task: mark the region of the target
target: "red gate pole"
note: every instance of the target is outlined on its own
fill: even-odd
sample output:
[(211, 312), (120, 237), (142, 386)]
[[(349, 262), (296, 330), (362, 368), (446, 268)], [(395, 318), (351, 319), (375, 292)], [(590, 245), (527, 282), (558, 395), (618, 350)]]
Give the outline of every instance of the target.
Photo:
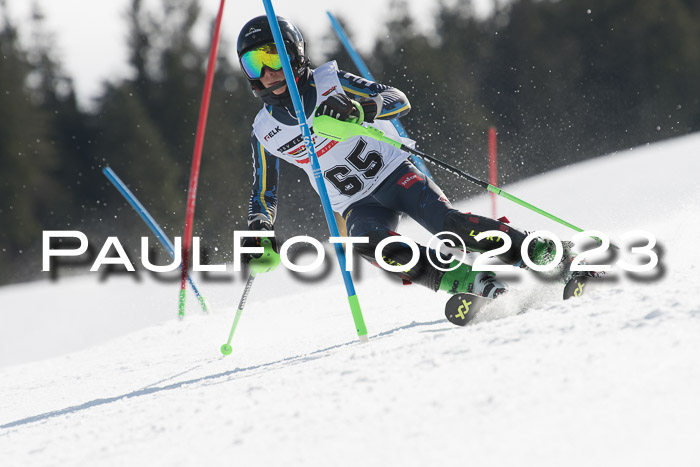
[[(496, 128), (492, 126), (488, 129), (489, 152), (489, 183), (494, 186), (498, 186), (497, 154), (497, 133)], [(497, 219), (497, 197), (495, 193), (491, 193), (492, 207), (492, 217)]]
[(211, 46), (204, 87), (200, 108), (191, 169), (184, 232), (182, 243), (182, 260), (178, 315), (182, 319), (185, 314), (185, 308), (186, 288), (190, 254), (197, 187), (207, 118), (217, 56), (222, 18), (225, 0), (221, 0), (219, 11), (217, 17)]

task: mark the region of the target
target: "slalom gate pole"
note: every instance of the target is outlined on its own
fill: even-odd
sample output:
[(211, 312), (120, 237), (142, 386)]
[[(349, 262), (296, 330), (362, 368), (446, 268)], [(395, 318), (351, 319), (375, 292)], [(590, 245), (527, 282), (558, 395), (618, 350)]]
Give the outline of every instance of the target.
[[(104, 167), (102, 172), (117, 189), (151, 230), (168, 252), (172, 259), (175, 260), (175, 252), (174, 245), (152, 216), (140, 202), (126, 185), (110, 167)], [(188, 281), (199, 302), (203, 312), (207, 313), (209, 311), (207, 301), (201, 294), (192, 279), (188, 276)]]
[(353, 136), (366, 136), (384, 142), (402, 150), (418, 156), (431, 163), (484, 188), (489, 192), (494, 193), (578, 232), (584, 232), (582, 229), (510, 194), (501, 189), (467, 173), (439, 159), (407, 146), (384, 135), (382, 131), (370, 126), (365, 127), (356, 123), (340, 121), (328, 116), (322, 116), (314, 118), (314, 129), (316, 134), (321, 136), (339, 141), (343, 141)]
[[(360, 72), (362, 76), (366, 79), (376, 82), (376, 80), (363, 60), (352, 44), (341, 24), (337, 20), (331, 12), (327, 11), (328, 16), (336, 33), (345, 49)], [(426, 174), (429, 178), (433, 178), (426, 164), (419, 158), (412, 156), (411, 160), (418, 168), (422, 172)], [(408, 135), (397, 117), (390, 121), (394, 126), (401, 137), (408, 138)]]
[(200, 108), (191, 168), (188, 194), (186, 215), (182, 245), (182, 259), (180, 289), (178, 305), (178, 317), (185, 318), (186, 291), (194, 216), (197, 189), (203, 143), (216, 62), (221, 26), (221, 22), (224, 8), (225, 0), (221, 0), (212, 41)]
[[(489, 163), (489, 184), (496, 186), (498, 183), (497, 149), (497, 132), (495, 127), (491, 126), (488, 130)], [(495, 193), (491, 193), (492, 207), (492, 217), (497, 219), (497, 197)]]
[(255, 273), (251, 272), (248, 279), (241, 297), (239, 304), (228, 338), (227, 343), (221, 346), (220, 350), (223, 355), (227, 355), (231, 354), (232, 350), (231, 343), (236, 329), (239, 321), (242, 314), (243, 309), (246, 303), (248, 295), (252, 287), (255, 277)]
[[(322, 204), (327, 223), (332, 237), (339, 237), (338, 227), (332, 210), (328, 194), (317, 157), (302, 103), (291, 66), (289, 57), (286, 51), (278, 22), (272, 5), (271, 0), (263, 0), (263, 2), (268, 19), (281, 60), (288, 89), (292, 99), (300, 129), (312, 165), (314, 177)], [(340, 243), (335, 243), (334, 246), (345, 285), (354, 322), (359, 339), (363, 342), (368, 341), (367, 330), (359, 302), (350, 273), (346, 269), (346, 261), (344, 249)]]

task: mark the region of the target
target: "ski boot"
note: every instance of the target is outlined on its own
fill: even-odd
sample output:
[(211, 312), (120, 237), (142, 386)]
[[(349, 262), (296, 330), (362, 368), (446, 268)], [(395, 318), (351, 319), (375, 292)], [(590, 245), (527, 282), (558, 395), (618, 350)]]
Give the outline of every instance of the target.
[[(555, 242), (546, 238), (537, 238), (531, 252), (531, 259), (533, 263), (539, 266), (543, 266), (548, 264), (554, 260), (557, 252)], [(568, 263), (570, 263), (573, 258), (571, 252), (573, 247), (573, 243), (569, 241), (562, 241), (563, 253), (559, 263), (554, 267), (554, 271), (562, 271)]]
[[(444, 273), (440, 282), (439, 290), (444, 290), (450, 294), (465, 293), (469, 293), (492, 299), (506, 291), (507, 287), (505, 284), (497, 280), (494, 273), (479, 271), (472, 271), (472, 266), (462, 263), (455, 269)], [(450, 266), (452, 267), (460, 261), (453, 261)]]
[[(579, 297), (584, 294), (585, 287), (590, 279), (600, 277), (600, 273), (592, 271), (571, 271), (570, 267), (576, 255), (572, 253), (573, 247), (573, 242), (567, 241), (562, 241), (563, 254), (559, 263), (553, 268), (553, 274), (561, 276), (561, 281), (564, 285), (563, 296), (564, 300), (574, 297)], [(542, 238), (537, 239), (531, 255), (531, 259), (535, 264), (540, 265), (548, 264), (555, 258), (556, 252), (556, 244), (551, 240)], [(586, 264), (585, 259), (581, 264)]]

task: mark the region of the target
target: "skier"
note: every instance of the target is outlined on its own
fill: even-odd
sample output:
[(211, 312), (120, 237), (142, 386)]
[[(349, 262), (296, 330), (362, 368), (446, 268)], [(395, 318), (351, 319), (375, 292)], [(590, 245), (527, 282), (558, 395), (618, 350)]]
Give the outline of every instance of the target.
[[(513, 247), (497, 258), (509, 264), (522, 265), (521, 249), (526, 233), (498, 220), (456, 210), (439, 187), (408, 160), (408, 154), (392, 146), (369, 138), (355, 137), (341, 143), (316, 136), (313, 141), (332, 207), (345, 220), (348, 235), (369, 237), (369, 244), (355, 244), (355, 251), (374, 264), (375, 248), (380, 241), (395, 233), (402, 212), (407, 214), (433, 234), (445, 231), (458, 235), (470, 251), (483, 252), (503, 245), (503, 239), (493, 237), (477, 242), (473, 238), (482, 231), (497, 230), (509, 234)], [(253, 122), (252, 145), (254, 165), (254, 181), (249, 205), (248, 226), (252, 231), (272, 231), (276, 214), (280, 159), (305, 170), (316, 190), (309, 156), (299, 131), (298, 123), (267, 17), (259, 16), (249, 21), (241, 30), (236, 44), (239, 61), (254, 93), (264, 104)], [(339, 120), (363, 122), (378, 128), (395, 139), (400, 139), (389, 119), (405, 116), (411, 107), (404, 93), (393, 87), (369, 81), (338, 69), (334, 60), (313, 70), (305, 51), (305, 43), (298, 29), (286, 19), (277, 17), (310, 128), (315, 116), (326, 115)], [(467, 292), (493, 299), (506, 290), (505, 284), (495, 278), (495, 273), (473, 271), (471, 266), (463, 263), (450, 272), (437, 269), (437, 251), (419, 245), (419, 262), (411, 268), (396, 274), (406, 282), (417, 283), (436, 291), (443, 290), (451, 294)], [(385, 262), (392, 265), (406, 265), (414, 255), (408, 244), (390, 243), (383, 252)], [(537, 239), (530, 244), (530, 257), (535, 264), (546, 264), (554, 257), (555, 243), (546, 239)], [(245, 238), (244, 246), (260, 245), (261, 238)], [(255, 265), (256, 255), (243, 254), (243, 261)], [(455, 267), (459, 261), (455, 260), (450, 266)]]

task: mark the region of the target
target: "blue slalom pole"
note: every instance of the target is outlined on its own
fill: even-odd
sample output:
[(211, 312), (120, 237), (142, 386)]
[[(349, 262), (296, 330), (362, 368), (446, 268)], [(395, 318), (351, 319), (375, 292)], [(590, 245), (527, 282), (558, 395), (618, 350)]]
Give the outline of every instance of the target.
[[(340, 24), (336, 19), (333, 14), (328, 11), (326, 12), (338, 37), (354, 63), (364, 78), (376, 82), (376, 80), (363, 60), (351, 43), (349, 38)], [(418, 169), (432, 179), (432, 176), (424, 161), (414, 156), (410, 156), (411, 160)], [(408, 135), (397, 117), (390, 121), (394, 126), (401, 137), (408, 138)]]
[[(174, 261), (175, 255), (174, 245), (155, 220), (146, 209), (138, 200), (132, 192), (110, 167), (104, 167), (102, 171), (103, 173), (117, 189), (147, 225), (155, 235), (168, 252)], [(204, 312), (208, 312), (208, 307), (206, 301), (195, 285), (192, 279), (188, 275), (188, 280)]]
[[(276, 45), (277, 50), (280, 56), (286, 80), (304, 142), (309, 154), (315, 180), (328, 226), (332, 237), (340, 237), (339, 232), (331, 206), (325, 183), (322, 176), (320, 167), (301, 99), (281, 33), (272, 4), (270, 0), (263, 0), (266, 13)], [(347, 293), (350, 306), (358, 336), (363, 342), (368, 340), (367, 331), (359, 302), (350, 273), (346, 269), (346, 258), (342, 244), (335, 243), (334, 245)]]

